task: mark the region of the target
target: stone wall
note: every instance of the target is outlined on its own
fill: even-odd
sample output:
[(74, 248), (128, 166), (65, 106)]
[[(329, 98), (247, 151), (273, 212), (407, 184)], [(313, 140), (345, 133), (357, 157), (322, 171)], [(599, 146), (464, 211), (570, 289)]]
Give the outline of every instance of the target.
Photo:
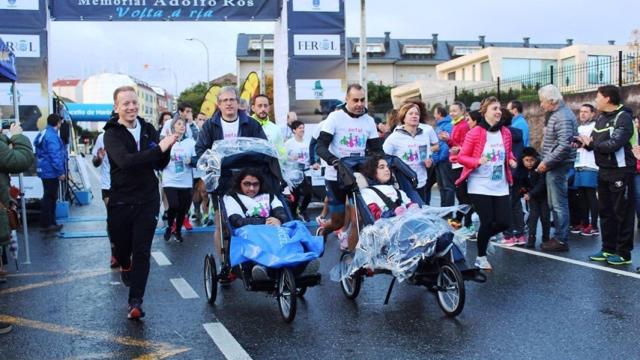
[[(534, 102), (523, 103), (523, 109), (524, 115), (528, 121), (530, 129), (530, 141), (533, 147), (537, 149), (541, 149), (542, 136), (542, 132), (544, 125), (544, 113), (538, 101)], [(596, 90), (590, 92), (564, 95), (565, 103), (575, 112), (577, 117), (580, 106), (585, 103), (595, 104)], [(630, 85), (622, 88), (622, 102), (633, 109), (634, 115), (640, 108), (640, 85)]]

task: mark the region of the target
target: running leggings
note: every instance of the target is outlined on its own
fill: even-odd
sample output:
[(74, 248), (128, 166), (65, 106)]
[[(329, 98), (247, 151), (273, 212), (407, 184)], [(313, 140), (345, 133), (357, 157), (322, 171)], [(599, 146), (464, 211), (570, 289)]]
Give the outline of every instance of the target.
[(168, 201), (169, 207), (167, 211), (168, 223), (169, 228), (176, 222), (176, 232), (180, 234), (184, 218), (190, 207), (192, 199), (192, 188), (181, 188), (165, 187), (164, 189)]
[(495, 196), (475, 194), (469, 194), (470, 198), (475, 210), (478, 214), (480, 221), (480, 226), (477, 238), (478, 256), (486, 256), (489, 239), (493, 236), (507, 229), (511, 226), (511, 199), (509, 195), (499, 196)]

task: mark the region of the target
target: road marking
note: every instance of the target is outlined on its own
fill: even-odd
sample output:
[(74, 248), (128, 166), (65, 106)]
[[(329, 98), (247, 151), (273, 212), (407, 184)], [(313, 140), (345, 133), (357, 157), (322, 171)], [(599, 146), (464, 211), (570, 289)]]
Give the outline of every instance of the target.
[(250, 360), (252, 359), (244, 349), (221, 323), (217, 322), (218, 323), (205, 323), (203, 326), (208, 334), (226, 358), (230, 360)]
[(192, 350), (189, 348), (177, 348), (170, 344), (163, 342), (157, 342), (129, 337), (115, 336), (106, 332), (75, 328), (71, 327), (48, 323), (22, 318), (4, 315), (0, 315), (0, 322), (10, 323), (17, 326), (21, 326), (65, 335), (76, 336), (97, 340), (115, 343), (123, 345), (150, 349), (155, 352), (142, 355), (136, 358), (140, 360), (153, 359), (163, 359)]
[(15, 293), (48, 286), (62, 284), (72, 282), (78, 280), (94, 277), (110, 273), (113, 271), (110, 269), (103, 269), (101, 270), (96, 270), (69, 276), (64, 278), (25, 285), (6, 289), (0, 290), (0, 295)]
[(167, 266), (172, 264), (166, 256), (160, 251), (153, 251), (155, 252), (151, 252), (151, 254), (156, 262), (159, 266)]
[(556, 260), (572, 264), (594, 269), (603, 271), (634, 278), (640, 279), (640, 274), (630, 272), (618, 269), (606, 267), (592, 263), (571, 259), (527, 249), (518, 247), (514, 247), (506, 246), (499, 244), (494, 244), (494, 245), (502, 248), (529, 254)]
[(171, 282), (180, 295), (184, 299), (190, 299), (199, 298), (198, 294), (192, 288), (185, 279), (180, 277), (181, 278), (176, 278), (170, 279)]

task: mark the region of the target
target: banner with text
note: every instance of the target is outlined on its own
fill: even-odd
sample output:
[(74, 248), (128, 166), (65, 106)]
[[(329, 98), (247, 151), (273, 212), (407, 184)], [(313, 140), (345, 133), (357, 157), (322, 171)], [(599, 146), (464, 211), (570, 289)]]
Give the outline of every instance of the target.
[[(17, 88), (20, 119), (24, 131), (36, 131), (39, 125), (43, 129), (46, 117), (49, 113), (48, 68), (47, 31), (19, 31), (5, 29), (3, 23), (0, 29), (0, 36), (7, 46), (16, 55), (15, 64), (17, 76)], [(0, 110), (3, 118), (15, 118), (13, 106), (13, 95), (10, 83), (0, 83)]]
[(272, 21), (278, 18), (282, 0), (50, 0), (51, 16), (52, 20), (59, 20), (66, 21), (73, 20), (112, 21), (253, 21), (259, 20), (264, 21)]
[(325, 118), (339, 104), (343, 101), (346, 75), (345, 50), (345, 25), (344, 0), (289, 0), (288, 5), (288, 19), (289, 57), (287, 75), (289, 87), (289, 109), (297, 113), (299, 119), (306, 123), (316, 123)]

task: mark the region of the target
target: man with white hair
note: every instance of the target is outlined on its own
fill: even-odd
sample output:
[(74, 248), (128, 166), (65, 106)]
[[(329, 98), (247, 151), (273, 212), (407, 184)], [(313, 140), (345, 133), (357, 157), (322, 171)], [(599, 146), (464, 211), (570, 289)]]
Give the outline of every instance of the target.
[(578, 135), (576, 117), (569, 107), (565, 105), (559, 89), (553, 85), (548, 85), (539, 89), (538, 93), (542, 108), (545, 112), (545, 128), (543, 140), (542, 161), (535, 171), (546, 174), (546, 182), (549, 206), (552, 210), (555, 227), (555, 236), (541, 245), (542, 251), (568, 251), (569, 221), (568, 190), (568, 174), (576, 158), (576, 149), (571, 146), (572, 139)]

